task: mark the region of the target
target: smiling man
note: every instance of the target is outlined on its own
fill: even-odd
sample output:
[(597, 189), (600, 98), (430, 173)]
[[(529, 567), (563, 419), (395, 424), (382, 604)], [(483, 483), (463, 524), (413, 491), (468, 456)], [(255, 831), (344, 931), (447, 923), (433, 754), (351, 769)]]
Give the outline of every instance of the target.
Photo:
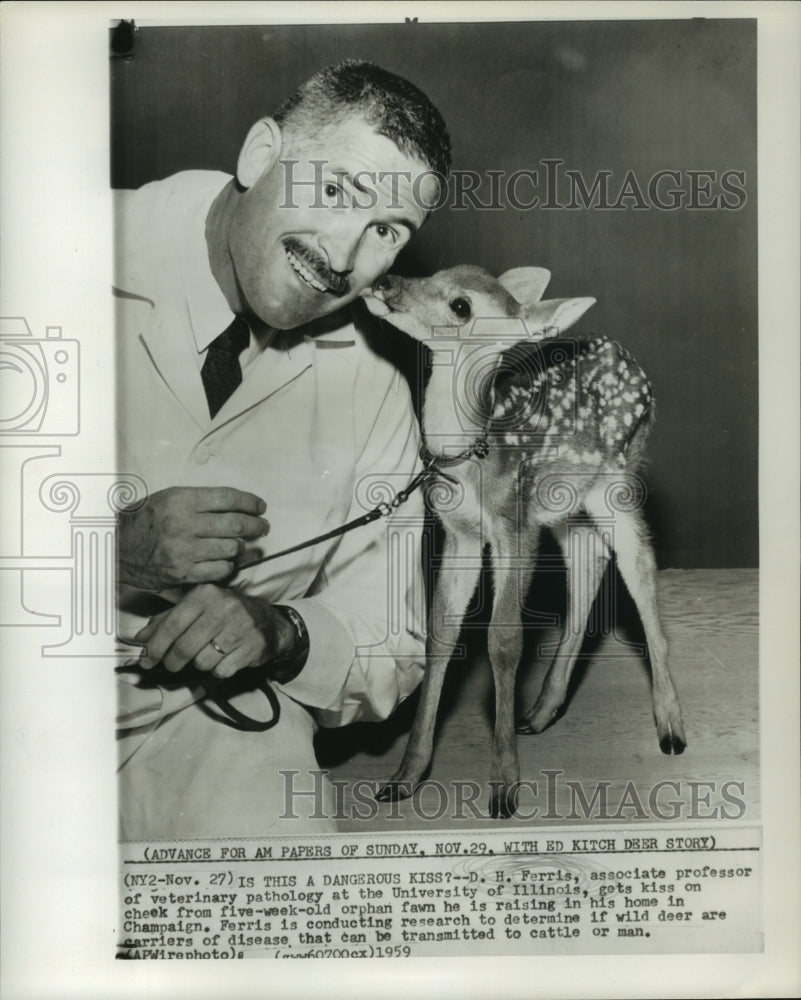
[[(148, 499), (119, 517), (118, 552), (121, 609), (147, 616), (121, 620), (143, 653), (120, 678), (120, 799), (123, 840), (249, 836), (334, 829), (330, 786), (319, 775), (311, 743), (316, 726), (385, 718), (421, 679), (424, 598), (419, 553), (423, 506), (415, 494), (405, 509), (398, 557), (383, 520), (273, 561), (245, 565), (343, 524), (407, 485), (418, 466), (418, 431), (405, 381), (381, 355), (361, 313), (349, 306), (393, 261), (436, 204), (450, 164), (449, 140), (442, 118), (418, 88), (376, 66), (351, 61), (313, 77), (277, 111), (253, 125), (241, 149), (235, 175), (189, 171), (117, 196), (117, 276), (120, 470), (143, 478)], [(161, 611), (148, 604), (153, 593), (168, 598)]]
[(438, 184), (423, 156), (403, 153), (390, 138), (377, 134), (365, 119), (344, 119), (323, 125), (316, 135), (285, 133), (273, 119), (263, 119), (252, 128), (239, 158), (237, 178), (244, 191), (229, 185), (213, 205), (208, 230), (211, 259), (215, 276), (229, 302), (279, 328), (293, 327), (336, 310), (352, 300), (390, 266), (400, 250), (424, 221), (438, 194)]

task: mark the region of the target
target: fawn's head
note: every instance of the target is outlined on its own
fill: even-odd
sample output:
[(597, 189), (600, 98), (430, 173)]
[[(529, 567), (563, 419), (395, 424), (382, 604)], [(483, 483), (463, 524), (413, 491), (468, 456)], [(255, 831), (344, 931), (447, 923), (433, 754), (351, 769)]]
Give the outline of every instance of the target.
[(506, 272), (496, 279), (480, 267), (464, 265), (441, 271), (428, 278), (405, 278), (388, 274), (381, 278), (362, 295), (370, 312), (420, 341), (429, 342), (433, 338), (500, 340), (509, 344), (528, 339), (539, 339), (564, 334), (596, 300), (588, 297), (550, 300), (543, 301), (541, 297), (550, 278), (550, 272), (543, 268), (521, 267)]

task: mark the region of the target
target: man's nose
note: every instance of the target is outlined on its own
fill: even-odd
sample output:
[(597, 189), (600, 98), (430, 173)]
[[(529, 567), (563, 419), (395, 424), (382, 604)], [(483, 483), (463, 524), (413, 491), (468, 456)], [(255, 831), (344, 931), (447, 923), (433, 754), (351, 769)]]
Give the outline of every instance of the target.
[(353, 213), (353, 217), (347, 219), (344, 215), (337, 219), (335, 224), (325, 233), (320, 235), (319, 244), (327, 257), (329, 267), (334, 271), (343, 274), (349, 274), (354, 268), (357, 255), (364, 233), (363, 221), (357, 218), (357, 213)]

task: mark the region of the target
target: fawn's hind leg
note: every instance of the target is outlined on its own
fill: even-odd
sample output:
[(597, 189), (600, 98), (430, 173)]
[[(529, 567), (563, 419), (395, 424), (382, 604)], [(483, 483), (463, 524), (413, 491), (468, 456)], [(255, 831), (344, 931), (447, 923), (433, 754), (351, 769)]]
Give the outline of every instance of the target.
[(572, 672), (585, 635), (590, 612), (610, 557), (610, 552), (593, 524), (589, 520), (571, 519), (552, 528), (564, 555), (567, 568), (567, 588), (568, 594), (565, 623), (560, 643), (536, 701), (518, 722), (517, 733), (540, 733), (553, 721), (565, 701)]
[[(615, 519), (614, 543), (618, 567), (638, 610), (644, 629), (652, 672), (652, 701), (660, 748), (664, 754), (681, 754), (687, 746), (680, 705), (668, 667), (667, 646), (659, 619), (656, 589), (656, 562), (646, 526), (639, 510), (617, 512)], [(587, 505), (589, 511), (594, 499), (590, 495)], [(608, 514), (608, 508), (604, 505), (604, 511)]]
[(445, 673), (459, 635), (464, 614), (474, 591), (480, 572), (480, 556), (469, 559), (464, 567), (454, 563), (462, 547), (474, 554), (475, 540), (471, 538), (466, 546), (460, 546), (459, 536), (448, 531), (445, 538), (443, 566), (439, 573), (434, 594), (427, 646), (427, 660), (420, 700), (400, 768), (387, 783), (379, 789), (375, 797), (381, 801), (394, 801), (410, 797), (431, 761), (437, 712)]
[(525, 594), (534, 572), (539, 531), (530, 532), (526, 542), (527, 564), (522, 568), (504, 565), (506, 559), (520, 557), (507, 540), (519, 540), (521, 536), (513, 530), (506, 533), (496, 532), (492, 542), (492, 558), (495, 595), (488, 637), (488, 648), (493, 671), (496, 698), (495, 719), (489, 812), (492, 818), (508, 818), (516, 811), (516, 784), (520, 775), (515, 737), (514, 709), (515, 679), (522, 652), (523, 640), (520, 593)]

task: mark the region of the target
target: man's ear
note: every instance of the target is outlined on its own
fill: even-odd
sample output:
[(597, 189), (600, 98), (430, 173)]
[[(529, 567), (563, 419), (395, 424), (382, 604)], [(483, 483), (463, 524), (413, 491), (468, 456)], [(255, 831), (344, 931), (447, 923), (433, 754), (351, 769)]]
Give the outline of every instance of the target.
[(251, 127), (241, 149), (238, 159), (236, 177), (242, 188), (250, 188), (262, 174), (272, 169), (281, 154), (282, 138), (280, 128), (274, 120), (268, 117), (259, 120)]

